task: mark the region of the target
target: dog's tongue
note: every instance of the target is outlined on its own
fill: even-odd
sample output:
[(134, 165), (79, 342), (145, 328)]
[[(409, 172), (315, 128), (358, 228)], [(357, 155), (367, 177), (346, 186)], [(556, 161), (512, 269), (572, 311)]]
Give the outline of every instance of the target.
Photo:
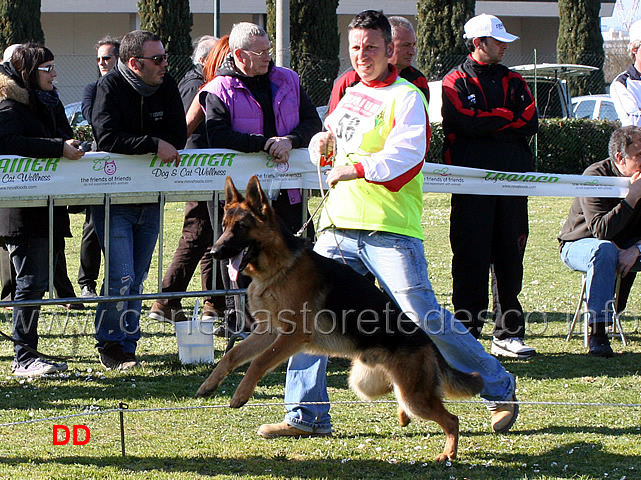
[(242, 261), (243, 255), (242, 250), (239, 254), (231, 258), (230, 259), (228, 265), (228, 270), (229, 276), (231, 281), (237, 281), (239, 274), (239, 267)]

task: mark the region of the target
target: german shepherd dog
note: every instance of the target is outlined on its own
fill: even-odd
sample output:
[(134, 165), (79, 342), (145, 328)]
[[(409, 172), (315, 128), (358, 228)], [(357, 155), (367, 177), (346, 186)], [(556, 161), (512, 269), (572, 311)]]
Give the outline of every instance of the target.
[(401, 312), (399, 307), (372, 282), (342, 263), (322, 256), (314, 252), (309, 241), (293, 236), (278, 219), (255, 175), (248, 182), (245, 199), (236, 189), (230, 177), (226, 178), (225, 197), (224, 231), (213, 247), (213, 256), (217, 259), (230, 259), (232, 277), (239, 270), (252, 278), (248, 291), (249, 306), (256, 322), (250, 335), (227, 352), (198, 391), (199, 396), (210, 396), (228, 374), (242, 364), (252, 362), (231, 399), (230, 406), (237, 409), (247, 402), (261, 378), (295, 353), (304, 352), (347, 358), (353, 360), (348, 384), (362, 399), (372, 399), (393, 391), (399, 404), (398, 417), (404, 427), (413, 416), (437, 422), (446, 434), (444, 453), (437, 456), (436, 462), (456, 458), (459, 427), (458, 418), (446, 410), (441, 397), (470, 397), (480, 392), (484, 382), (478, 373), (466, 374), (450, 368), (426, 333)]

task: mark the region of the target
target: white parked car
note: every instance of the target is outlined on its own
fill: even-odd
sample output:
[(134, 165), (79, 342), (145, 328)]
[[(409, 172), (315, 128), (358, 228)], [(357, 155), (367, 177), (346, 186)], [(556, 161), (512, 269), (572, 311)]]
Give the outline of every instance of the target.
[(596, 95), (590, 95), (575, 97), (572, 98), (572, 106), (573, 116), (576, 118), (593, 119), (597, 119), (614, 121), (619, 119), (619, 118), (610, 95), (604, 94), (600, 94)]

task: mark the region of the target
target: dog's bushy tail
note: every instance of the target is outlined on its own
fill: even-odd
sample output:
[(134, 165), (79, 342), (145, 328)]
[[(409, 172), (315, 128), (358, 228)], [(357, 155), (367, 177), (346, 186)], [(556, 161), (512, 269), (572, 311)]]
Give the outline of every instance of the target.
[(484, 382), (479, 373), (475, 372), (468, 374), (455, 369), (448, 365), (437, 349), (438, 366), (442, 383), (443, 390), (447, 398), (467, 398), (479, 394), (483, 387)]

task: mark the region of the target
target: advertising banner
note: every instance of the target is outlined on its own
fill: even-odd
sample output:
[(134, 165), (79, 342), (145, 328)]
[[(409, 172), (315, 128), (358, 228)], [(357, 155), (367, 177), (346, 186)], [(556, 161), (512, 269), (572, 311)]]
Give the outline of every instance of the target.
[[(134, 156), (92, 151), (77, 161), (61, 158), (26, 158), (18, 156), (0, 156), (0, 199), (29, 196), (68, 195), (80, 196), (84, 194), (201, 191), (223, 190), (226, 177), (231, 176), (238, 188), (244, 187), (251, 176), (256, 174), (266, 190), (272, 182), (277, 182), (279, 188), (296, 188), (319, 189), (319, 177), (315, 166), (311, 163), (306, 149), (292, 150), (288, 163), (277, 163), (266, 153), (245, 153), (223, 149), (181, 150), (181, 165), (163, 163), (153, 154)], [(530, 172), (526, 173), (503, 172), (426, 163), (423, 168), (425, 192), (463, 193), (489, 195), (622, 197), (626, 195), (629, 182), (628, 178), (582, 176)]]

